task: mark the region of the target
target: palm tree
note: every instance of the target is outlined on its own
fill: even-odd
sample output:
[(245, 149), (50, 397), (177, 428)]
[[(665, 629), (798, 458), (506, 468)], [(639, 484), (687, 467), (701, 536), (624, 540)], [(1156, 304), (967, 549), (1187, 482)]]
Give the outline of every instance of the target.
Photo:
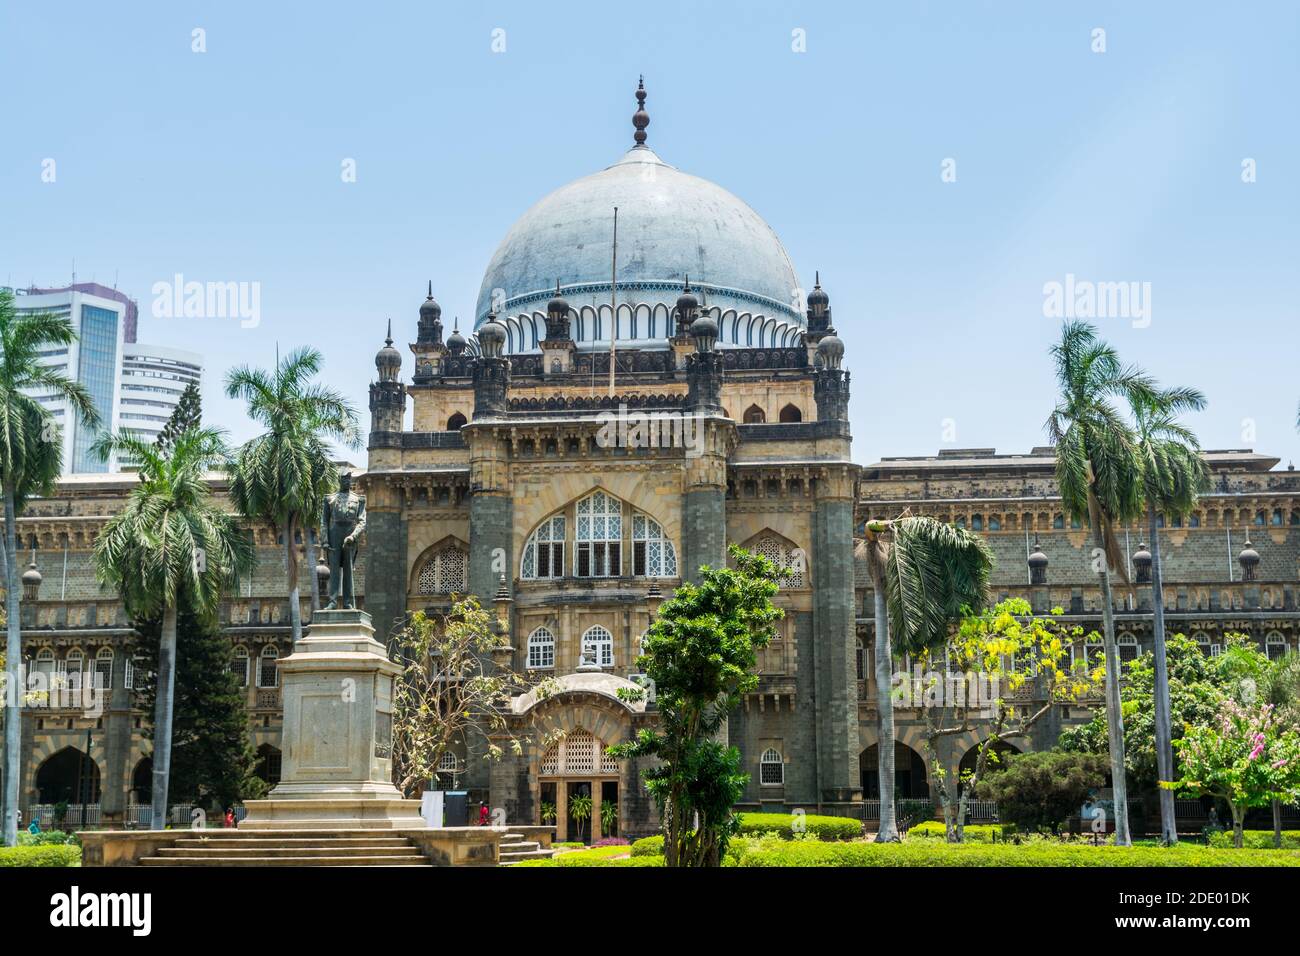
[(873, 520), (866, 523), (868, 565), (874, 591), (876, 696), (878, 713), (878, 766), (880, 805), (876, 842), (899, 842), (894, 802), (894, 724), (892, 684), (893, 665), (891, 630), (903, 653), (912, 653), (945, 640), (954, 621), (986, 603), (988, 581), (994, 558), (983, 539), (967, 530), (923, 516), (905, 516), (895, 520)]
[(6, 600), (6, 678), (14, 692), (6, 695), (4, 792), (0, 810), (3, 821), (3, 845), (16, 845), (19, 790), (19, 747), (22, 695), (18, 692), (21, 656), (21, 592), (18, 571), (16, 517), (28, 496), (48, 491), (62, 470), (62, 445), (58, 423), (30, 393), (46, 394), (62, 398), (87, 429), (97, 427), (100, 416), (86, 387), (40, 362), (39, 355), (45, 349), (71, 346), (77, 337), (69, 319), (48, 314), (19, 314), (12, 291), (0, 291), (0, 486), (3, 490), (4, 524), (4, 561)]
[(1060, 395), (1045, 426), (1056, 451), (1056, 476), (1064, 508), (1078, 521), (1088, 520), (1094, 542), (1093, 565), (1098, 576), (1102, 602), (1106, 682), (1106, 710), (1115, 812), (1116, 845), (1132, 845), (1128, 824), (1122, 715), (1120, 711), (1118, 652), (1116, 647), (1110, 569), (1116, 566), (1127, 581), (1124, 563), (1112, 525), (1133, 521), (1144, 511), (1138, 436), (1111, 400), (1119, 399), (1134, 407), (1152, 402), (1156, 393), (1148, 376), (1136, 368), (1122, 365), (1115, 350), (1097, 337), (1094, 326), (1073, 320), (1063, 325), (1060, 341), (1051, 348)]
[(324, 495), (333, 490), (338, 475), (325, 439), (333, 439), (355, 448), (359, 443), (359, 424), (354, 408), (338, 391), (310, 382), (321, 368), (322, 356), (318, 350), (307, 348), (293, 351), (270, 372), (242, 365), (229, 371), (226, 382), (227, 396), (245, 400), (249, 417), (263, 425), (267, 431), (240, 447), (232, 473), (231, 498), (239, 512), (249, 519), (265, 521), (283, 535), (285, 551), (292, 637), (295, 643), (302, 638), (298, 562), (295, 538), (302, 530), (306, 541)]
[(224, 592), (252, 567), (252, 546), (233, 518), (214, 503), (205, 476), (229, 461), (221, 431), (199, 427), (180, 434), (169, 454), (130, 435), (104, 436), (93, 446), (100, 455), (122, 452), (138, 463), (139, 480), (123, 509), (108, 521), (93, 545), (98, 579), (118, 590), (129, 613), (137, 619), (162, 617), (156, 689), (151, 829), (165, 828), (171, 751), (178, 612), (182, 604), (200, 614), (213, 614)]
[[(1208, 486), (1209, 475), (1195, 435), (1176, 420), (1180, 411), (1200, 411), (1205, 405), (1205, 397), (1199, 390), (1188, 388), (1162, 389), (1147, 400), (1135, 402), (1132, 408), (1141, 463), (1143, 494), (1146, 504), (1150, 539), (1155, 678), (1155, 718), (1157, 769), (1160, 781), (1174, 780), (1169, 690), (1158, 522), (1158, 514), (1183, 516), (1194, 508), (1198, 495)], [(1174, 791), (1161, 787), (1159, 791), (1163, 843), (1167, 845), (1177, 843)]]

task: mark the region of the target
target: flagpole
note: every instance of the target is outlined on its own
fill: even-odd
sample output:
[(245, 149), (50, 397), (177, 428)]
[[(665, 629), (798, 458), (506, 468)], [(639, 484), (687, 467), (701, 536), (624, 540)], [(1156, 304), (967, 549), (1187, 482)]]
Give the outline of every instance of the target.
[(609, 394), (612, 398), (615, 393), (615, 375), (617, 320), (616, 303), (617, 253), (617, 224), (618, 208), (614, 206), (613, 242), (611, 284), (611, 333), (609, 376)]

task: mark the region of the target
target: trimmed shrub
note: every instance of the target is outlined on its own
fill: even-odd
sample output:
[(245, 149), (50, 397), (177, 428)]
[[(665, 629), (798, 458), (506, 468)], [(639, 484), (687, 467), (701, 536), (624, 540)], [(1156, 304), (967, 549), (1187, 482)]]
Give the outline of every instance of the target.
[(72, 867), (81, 865), (81, 849), (77, 845), (62, 845), (37, 845), (0, 848), (0, 867)]
[(978, 798), (996, 802), (1000, 818), (1030, 832), (1037, 830), (1059, 832), (1070, 817), (1077, 814), (1091, 791), (1101, 788), (1105, 782), (1106, 761), (1098, 755), (1053, 750), (1009, 756), (1005, 768), (982, 779), (977, 788)]
[[(977, 824), (964, 827), (964, 841), (970, 843), (993, 843), (995, 835), (999, 842), (1017, 831), (1013, 825), (999, 825)], [(944, 822), (931, 820), (915, 825), (906, 832), (908, 838), (937, 839), (946, 840), (946, 830)]]
[[(857, 839), (862, 836), (862, 822), (856, 819), (844, 817), (805, 814), (801, 818), (805, 833), (820, 840), (829, 841)], [(764, 833), (775, 833), (788, 841), (794, 838), (794, 822), (797, 818), (795, 814), (777, 813), (749, 813), (739, 813), (739, 833), (743, 835), (756, 835)]]
[(1238, 866), (1300, 867), (1300, 851), (1226, 850), (1183, 844), (1176, 847), (1141, 847), (1125, 848), (1040, 842), (1019, 846), (1012, 844), (950, 844), (929, 839), (900, 844), (796, 842), (742, 853), (738, 865), (744, 867), (862, 867), (896, 866), (1023, 867), (1066, 866), (1073, 867)]
[(662, 867), (664, 863), (663, 856), (648, 856), (619, 858), (595, 857), (580, 851), (578, 852), (561, 854), (549, 860), (538, 859), (522, 861), (511, 867), (581, 867)]
[[(1274, 849), (1274, 835), (1272, 830), (1243, 830), (1243, 849)], [(1208, 838), (1209, 846), (1217, 848), (1233, 848), (1233, 833), (1229, 831), (1211, 833)], [(1282, 850), (1300, 850), (1300, 831), (1282, 831)]]
[(637, 840), (632, 844), (631, 857), (656, 856), (664, 856), (664, 835), (656, 835)]
[(55, 830), (34, 834), (24, 831), (18, 833), (18, 846), (80, 845), (80, 838), (78, 834)]

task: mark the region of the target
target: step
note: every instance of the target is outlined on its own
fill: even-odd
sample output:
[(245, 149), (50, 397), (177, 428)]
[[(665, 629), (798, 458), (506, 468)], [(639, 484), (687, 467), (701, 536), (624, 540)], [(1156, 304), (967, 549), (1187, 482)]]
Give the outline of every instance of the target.
[(412, 845), (406, 837), (341, 837), (324, 841), (314, 838), (269, 837), (265, 838), (244, 837), (215, 840), (184, 838), (177, 840), (174, 845), (178, 848), (195, 849), (205, 848), (280, 847), (319, 847), (323, 845), (340, 848), (351, 847), (408, 847)]
[(519, 841), (521, 842), (501, 843), (500, 848), (501, 853), (514, 852), (525, 852), (540, 849), (540, 844), (535, 841)]
[(420, 851), (414, 847), (286, 847), (267, 846), (263, 847), (205, 848), (200, 849), (175, 847), (159, 848), (156, 856), (170, 858), (186, 858), (199, 856), (228, 858), (267, 857), (381, 857), (391, 858), (413, 857), (422, 858)]
[(229, 857), (222, 855), (213, 854), (182, 857), (149, 857), (139, 860), (142, 866), (201, 866), (224, 867), (266, 866), (277, 867), (304, 866), (432, 866), (423, 856), (400, 857), (384, 856), (281, 856)]

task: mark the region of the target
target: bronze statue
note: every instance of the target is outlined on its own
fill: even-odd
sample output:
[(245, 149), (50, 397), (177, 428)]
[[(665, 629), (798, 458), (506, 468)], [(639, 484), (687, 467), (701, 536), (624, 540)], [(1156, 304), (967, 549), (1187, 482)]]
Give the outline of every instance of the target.
[(352, 475), (349, 471), (339, 474), (339, 490), (323, 499), (320, 529), (320, 539), (325, 545), (329, 570), (328, 591), (330, 600), (324, 611), (340, 608), (351, 609), (355, 607), (353, 569), (358, 540), (366, 527), (365, 497), (351, 492)]

